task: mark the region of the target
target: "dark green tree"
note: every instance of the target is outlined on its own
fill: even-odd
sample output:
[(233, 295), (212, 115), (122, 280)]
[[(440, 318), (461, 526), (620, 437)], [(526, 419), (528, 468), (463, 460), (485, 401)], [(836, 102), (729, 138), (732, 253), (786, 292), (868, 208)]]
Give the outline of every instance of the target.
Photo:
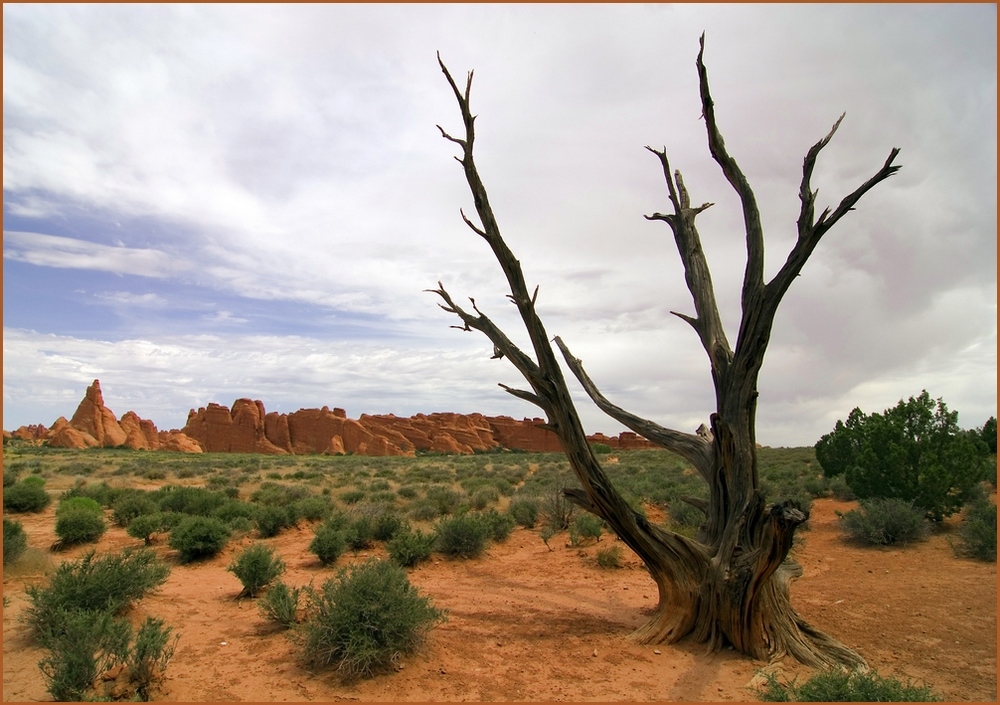
[(858, 498), (896, 498), (908, 501), (926, 512), (930, 519), (939, 520), (958, 511), (975, 485), (986, 477), (987, 446), (981, 439), (959, 429), (957, 412), (950, 412), (942, 399), (933, 400), (925, 389), (918, 397), (912, 397), (881, 413), (864, 414), (860, 409), (854, 409), (845, 423), (838, 421), (833, 432), (822, 437), (816, 446), (817, 457), (827, 477), (844, 473), (848, 483)]
[(990, 417), (984, 425), (980, 432), (981, 438), (986, 444), (991, 453), (996, 454), (997, 452), (997, 421), (996, 417)]

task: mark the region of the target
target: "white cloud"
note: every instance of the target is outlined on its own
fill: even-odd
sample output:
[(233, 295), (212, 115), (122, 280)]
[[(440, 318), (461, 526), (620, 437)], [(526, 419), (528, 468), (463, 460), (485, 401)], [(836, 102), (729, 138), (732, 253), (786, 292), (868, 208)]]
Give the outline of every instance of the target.
[(31, 232), (5, 231), (4, 235), (4, 258), (44, 267), (84, 269), (159, 278), (170, 276), (189, 268), (183, 261), (160, 250), (145, 248), (114, 247), (77, 239)]

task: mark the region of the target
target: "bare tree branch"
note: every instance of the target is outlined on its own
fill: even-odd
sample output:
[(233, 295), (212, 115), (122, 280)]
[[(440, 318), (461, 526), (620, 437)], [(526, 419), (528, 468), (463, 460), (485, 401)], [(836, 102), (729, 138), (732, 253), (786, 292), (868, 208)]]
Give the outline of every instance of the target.
[(554, 341), (560, 349), (567, 364), (596, 406), (609, 416), (654, 443), (674, 452), (688, 460), (705, 480), (709, 481), (714, 469), (714, 457), (711, 444), (702, 437), (694, 434), (689, 434), (663, 427), (650, 420), (644, 419), (623, 409), (609, 401), (600, 391), (584, 369), (581, 360), (573, 355), (560, 337), (556, 336)]
[(696, 63), (699, 75), (701, 100), (708, 133), (708, 141), (711, 154), (740, 198), (743, 212), (746, 233), (747, 261), (744, 278), (743, 293), (743, 304), (744, 316), (752, 307), (752, 295), (763, 287), (764, 255), (764, 246), (763, 233), (759, 211), (754, 194), (747, 179), (735, 161), (727, 151), (716, 121), (714, 102), (710, 93), (707, 69), (704, 64), (703, 59), (705, 44), (705, 33), (700, 36), (700, 48)]

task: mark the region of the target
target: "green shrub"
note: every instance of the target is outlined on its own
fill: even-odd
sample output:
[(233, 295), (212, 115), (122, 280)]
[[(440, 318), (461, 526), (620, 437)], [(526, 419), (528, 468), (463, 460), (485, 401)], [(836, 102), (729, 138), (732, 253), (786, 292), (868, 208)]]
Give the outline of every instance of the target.
[(410, 509), (409, 516), (416, 521), (431, 521), (440, 516), (437, 503), (432, 500), (425, 499), (413, 503)]
[(439, 485), (435, 485), (427, 488), (425, 495), (426, 500), (431, 503), (436, 507), (438, 515), (442, 516), (450, 514), (455, 511), (462, 497), (460, 493), (449, 487)]
[(55, 532), (58, 537), (60, 546), (70, 546), (85, 543), (95, 542), (106, 532), (107, 526), (102, 516), (87, 509), (71, 509), (58, 516), (55, 525)]
[(489, 527), (481, 518), (471, 514), (466, 514), (442, 519), (436, 526), (438, 550), (448, 556), (464, 558), (472, 558), (478, 556), (485, 550), (489, 536)]
[(411, 567), (427, 559), (432, 555), (436, 541), (436, 536), (432, 533), (425, 533), (418, 530), (398, 532), (385, 546), (391, 558), (399, 565), (405, 567)]
[(279, 581), (270, 587), (258, 601), (258, 605), (261, 612), (266, 618), (279, 624), (286, 628), (294, 626), (298, 620), (298, 606), (301, 588), (289, 588), (283, 581)]
[(308, 521), (314, 521), (326, 518), (332, 509), (328, 499), (318, 496), (310, 496), (295, 503), (295, 507), (297, 516)]
[(346, 678), (367, 677), (397, 662), (400, 655), (412, 651), (434, 624), (444, 619), (443, 613), (436, 608), (410, 584), (403, 569), (389, 561), (370, 560), (347, 571), (341, 568), (336, 579), (327, 580), (320, 589), (309, 591), (309, 616), (304, 625), (305, 657), (311, 665), (321, 667), (335, 664)]
[[(130, 521), (126, 528), (126, 533), (131, 537), (143, 540), (146, 545), (152, 544), (152, 535), (169, 529), (167, 517), (168, 513), (156, 512), (156, 513), (137, 516)], [(179, 517), (180, 515), (173, 514), (171, 515)]]
[(856, 499), (856, 495), (847, 483), (847, 479), (842, 475), (838, 475), (828, 479), (828, 485), (835, 499), (843, 501), (851, 501)]
[(911, 502), (934, 520), (939, 520), (959, 510), (969, 489), (987, 477), (989, 449), (979, 434), (962, 431), (957, 425), (958, 412), (949, 412), (943, 400), (933, 401), (925, 390), (916, 398), (912, 397), (883, 412), (866, 415), (856, 407), (845, 422), (838, 421), (833, 431), (823, 436), (816, 446), (816, 455), (827, 478), (844, 473), (848, 483), (860, 499), (895, 498)]
[(499, 512), (495, 509), (491, 508), (490, 510), (473, 515), (485, 524), (488, 537), (497, 542), (503, 542), (508, 538), (516, 525), (514, 518), (509, 514)]
[(356, 490), (358, 489), (345, 492), (340, 495), (340, 499), (347, 505), (355, 504), (364, 499), (366, 493), (362, 490)]
[(539, 506), (538, 500), (533, 498), (519, 498), (512, 501), (508, 510), (515, 520), (517, 524), (529, 529), (534, 528), (538, 518)]
[(617, 544), (614, 544), (597, 550), (596, 559), (599, 566), (603, 568), (618, 568), (622, 567), (624, 554), (623, 549)]
[(165, 486), (150, 494), (152, 499), (158, 503), (161, 510), (206, 517), (211, 515), (218, 507), (230, 500), (224, 493), (209, 490), (204, 488), (183, 486)]
[(50, 653), (38, 663), (46, 682), (48, 691), (56, 701), (71, 702), (86, 700), (95, 680), (99, 675), (127, 658), (131, 629), (127, 620), (115, 617), (110, 611), (93, 611), (73, 610), (61, 615), (61, 631), (50, 638), (45, 644)]
[(861, 500), (859, 508), (840, 515), (841, 526), (854, 539), (869, 545), (881, 545), (904, 544), (922, 540), (926, 537), (928, 527), (923, 511), (914, 507), (909, 501), (894, 499), (881, 499)]
[(257, 543), (249, 546), (239, 553), (227, 569), (237, 577), (243, 585), (243, 590), (239, 597), (254, 597), (265, 587), (282, 574), (285, 568), (284, 562), (274, 554), (272, 547)]
[(228, 541), (230, 534), (229, 528), (221, 521), (215, 518), (199, 516), (190, 516), (185, 518), (170, 531), (169, 546), (179, 551), (181, 561), (185, 563), (204, 558), (211, 557), (219, 553)]
[(150, 695), (149, 688), (164, 672), (169, 661), (172, 657), (178, 636), (170, 639), (172, 628), (168, 626), (159, 618), (147, 617), (138, 630), (134, 643), (127, 653), (127, 663), (130, 683), (135, 687), (138, 698), (148, 702)]
[(235, 499), (230, 499), (216, 508), (212, 512), (212, 516), (233, 527), (234, 522), (238, 520), (247, 520), (250, 526), (254, 526), (253, 521), (255, 519), (260, 508), (250, 503)]
[(757, 691), (758, 698), (766, 702), (934, 702), (942, 699), (926, 685), (916, 686), (909, 682), (904, 683), (893, 677), (883, 677), (873, 670), (845, 672), (839, 669), (833, 669), (816, 673), (800, 686), (795, 683), (781, 684), (773, 674), (766, 674), (766, 685)]
[(159, 512), (159, 505), (143, 493), (122, 496), (115, 501), (112, 506), (112, 519), (117, 526), (128, 527), (132, 520), (140, 516), (153, 514)]
[(3, 494), (3, 510), (18, 513), (34, 513), (43, 511), (51, 502), (51, 498), (42, 486), (30, 477), (5, 488)]
[(78, 497), (71, 497), (61, 500), (56, 510), (56, 516), (58, 517), (73, 511), (85, 511), (100, 516), (102, 513), (102, 506), (95, 500), (90, 498), (76, 496)]
[(990, 501), (988, 497), (984, 497), (966, 506), (965, 515), (959, 529), (960, 542), (955, 551), (960, 555), (974, 558), (985, 561), (996, 562), (997, 552), (997, 506)]
[(496, 487), (488, 486), (477, 490), (472, 494), (470, 500), (473, 507), (478, 510), (484, 509), (488, 506), (497, 502), (500, 497), (500, 492)]
[(587, 513), (579, 516), (575, 519), (570, 527), (570, 540), (572, 545), (576, 546), (583, 539), (590, 539), (599, 540), (603, 529), (603, 523), (601, 519), (595, 515)]
[(375, 540), (384, 541), (388, 541), (402, 531), (406, 530), (408, 527), (406, 523), (397, 513), (389, 511), (381, 513), (375, 517), (372, 528), (372, 535)]
[(372, 547), (374, 539), (374, 520), (371, 516), (365, 515), (360, 515), (355, 518), (346, 529), (344, 533), (346, 543), (355, 552)]
[(278, 535), (282, 529), (287, 528), (295, 524), (294, 520), (290, 520), (290, 514), (287, 507), (269, 506), (260, 506), (256, 511), (254, 517), (254, 523), (259, 533), (262, 538), (269, 538)]
[(55, 571), (47, 587), (32, 585), (25, 588), (30, 604), (26, 612), (25, 619), (32, 631), (42, 644), (46, 645), (50, 639), (63, 633), (62, 619), (69, 613), (79, 611), (118, 613), (166, 581), (170, 571), (169, 566), (159, 560), (153, 552), (145, 549), (127, 550), (117, 554), (107, 554), (97, 557), (93, 550), (78, 560), (63, 562)]
[(7, 565), (16, 561), (24, 552), (27, 548), (27, 536), (20, 521), (13, 521), (4, 517), (3, 522), (3, 565)]
[(332, 523), (328, 521), (318, 527), (315, 531), (315, 535), (308, 547), (309, 551), (315, 554), (324, 565), (332, 564), (342, 555), (347, 545), (343, 529), (336, 522)]

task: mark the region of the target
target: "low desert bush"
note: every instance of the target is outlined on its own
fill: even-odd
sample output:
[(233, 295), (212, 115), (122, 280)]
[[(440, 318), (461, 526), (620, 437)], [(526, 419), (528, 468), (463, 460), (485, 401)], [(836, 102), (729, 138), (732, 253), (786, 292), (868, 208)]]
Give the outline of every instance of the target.
[(171, 637), (172, 628), (164, 624), (163, 620), (153, 617), (147, 617), (136, 634), (134, 642), (128, 651), (126, 660), (130, 682), (135, 689), (138, 698), (147, 702), (150, 698), (150, 686), (164, 673), (167, 664), (172, 657), (178, 636)]
[(102, 514), (102, 505), (95, 500), (90, 498), (77, 496), (71, 497), (61, 500), (56, 509), (56, 516), (58, 517), (73, 511), (88, 511), (99, 516)]
[(857, 541), (870, 545), (882, 545), (905, 544), (922, 540), (926, 537), (928, 528), (924, 510), (915, 508), (910, 502), (899, 499), (882, 499), (862, 500), (859, 508), (840, 515), (841, 524), (846, 533)]
[(34, 513), (43, 511), (51, 502), (51, 498), (43, 487), (44, 479), (40, 485), (32, 476), (21, 481), (4, 488), (3, 495), (3, 506), (5, 511), (24, 513)]
[(573, 546), (577, 546), (585, 539), (590, 539), (599, 540), (603, 529), (603, 523), (600, 518), (590, 513), (585, 513), (575, 518), (569, 529), (570, 541)]
[(180, 517), (181, 515), (161, 512), (157, 512), (152, 514), (146, 514), (134, 517), (128, 524), (126, 528), (126, 533), (131, 537), (143, 540), (146, 545), (151, 544), (153, 534), (167, 530), (171, 528), (167, 519), (168, 516)]
[(214, 556), (220, 552), (230, 538), (230, 529), (219, 519), (201, 516), (188, 516), (183, 519), (171, 530), (168, 543), (170, 547), (179, 551), (181, 561), (185, 563)]
[(432, 521), (440, 516), (437, 503), (432, 500), (424, 499), (412, 503), (409, 512), (409, 516), (416, 521)]
[(27, 548), (27, 536), (20, 521), (13, 521), (3, 517), (3, 565), (7, 565), (14, 562), (24, 553)]
[(261, 612), (266, 618), (281, 625), (285, 628), (290, 628), (298, 622), (298, 608), (300, 595), (302, 588), (291, 588), (282, 581), (278, 581), (264, 593), (258, 601), (258, 605)]
[(512, 501), (508, 510), (515, 520), (517, 524), (529, 529), (534, 528), (538, 518), (539, 506), (538, 500), (534, 498), (519, 498)]
[(705, 520), (705, 514), (698, 508), (676, 497), (668, 503), (669, 525), (671, 529), (688, 537), (693, 537), (700, 526)]
[(436, 526), (438, 550), (448, 556), (464, 558), (472, 558), (478, 556), (485, 550), (490, 534), (490, 527), (478, 516), (471, 513), (442, 519)]
[(485, 524), (488, 537), (497, 542), (503, 542), (508, 538), (516, 525), (516, 520), (509, 514), (500, 512), (492, 508), (487, 511), (471, 515), (476, 517)]
[(550, 490), (543, 498), (541, 510), (545, 523), (557, 532), (568, 529), (575, 515), (576, 505), (572, 504), (564, 495), (560, 486)]
[(623, 563), (623, 549), (617, 543), (597, 550), (596, 558), (598, 565), (603, 568), (620, 568)]
[(391, 558), (402, 567), (411, 567), (427, 559), (432, 555), (436, 541), (435, 535), (431, 533), (425, 533), (418, 530), (409, 530), (398, 533), (386, 544), (386, 548)]
[(242, 582), (244, 588), (239, 597), (254, 597), (265, 587), (282, 574), (285, 568), (284, 562), (274, 554), (274, 550), (270, 547), (260, 543), (255, 543), (242, 550), (226, 569), (231, 572)]
[[(88, 509), (73, 508), (58, 515), (55, 524), (55, 532), (59, 539), (58, 546), (68, 546), (95, 542), (105, 533), (107, 526), (100, 512), (100, 505), (96, 513)], [(82, 501), (93, 501), (82, 498), (76, 498)]]
[(297, 516), (302, 519), (309, 521), (315, 521), (325, 519), (329, 514), (331, 510), (329, 499), (319, 496), (312, 496), (300, 500), (294, 504)]
[(997, 506), (990, 501), (988, 497), (982, 497), (966, 505), (964, 518), (959, 528), (959, 541), (955, 551), (960, 555), (985, 561), (996, 562), (997, 554)]
[(444, 618), (444, 614), (436, 608), (410, 584), (404, 571), (392, 562), (373, 559), (355, 566), (349, 571), (341, 568), (336, 578), (326, 581), (320, 589), (308, 591), (309, 609), (304, 631), (305, 656), (310, 665), (319, 667), (335, 665), (346, 678), (367, 677), (394, 664), (402, 654), (412, 651), (420, 642), (428, 630)]
[(60, 631), (44, 643), (50, 653), (38, 663), (47, 685), (47, 689), (55, 701), (70, 702), (87, 700), (96, 678), (116, 664), (123, 662), (127, 658), (131, 629), (127, 620), (115, 617), (110, 611), (93, 611), (75, 610), (62, 614)]
[(132, 520), (140, 516), (153, 514), (159, 512), (159, 506), (151, 498), (139, 493), (120, 497), (112, 504), (112, 519), (117, 526), (128, 527)]
[(351, 548), (355, 552), (369, 548), (373, 545), (374, 537), (374, 520), (372, 516), (366, 515), (359, 515), (354, 518), (344, 531), (344, 536), (347, 546)]
[(25, 620), (38, 640), (44, 645), (51, 639), (64, 633), (62, 621), (67, 614), (78, 611), (118, 613), (166, 581), (170, 567), (159, 560), (151, 550), (126, 550), (120, 553), (97, 556), (93, 550), (78, 560), (63, 562), (55, 571), (47, 586), (29, 585), (26, 591), (30, 604), (26, 611)]
[(757, 691), (758, 698), (766, 702), (934, 702), (942, 699), (926, 685), (919, 686), (890, 677), (883, 677), (873, 670), (845, 672), (838, 668), (817, 673), (799, 686), (795, 683), (781, 684), (773, 674), (765, 674), (766, 684)]
[(378, 514), (374, 519), (372, 527), (372, 535), (374, 539), (385, 542), (390, 540), (403, 531), (409, 528), (404, 519), (394, 512), (389, 511)]
[(851, 501), (856, 499), (855, 493), (849, 486), (845, 477), (841, 474), (828, 479), (828, 486), (834, 498), (843, 501)]
[(285, 507), (266, 505), (258, 508), (254, 515), (254, 523), (261, 538), (269, 538), (278, 535), (282, 529), (295, 525), (294, 512), (289, 511), (290, 507)]
[(347, 545), (343, 529), (338, 522), (332, 522), (328, 520), (315, 529), (315, 535), (307, 549), (317, 556), (323, 565), (335, 563), (345, 550)]

